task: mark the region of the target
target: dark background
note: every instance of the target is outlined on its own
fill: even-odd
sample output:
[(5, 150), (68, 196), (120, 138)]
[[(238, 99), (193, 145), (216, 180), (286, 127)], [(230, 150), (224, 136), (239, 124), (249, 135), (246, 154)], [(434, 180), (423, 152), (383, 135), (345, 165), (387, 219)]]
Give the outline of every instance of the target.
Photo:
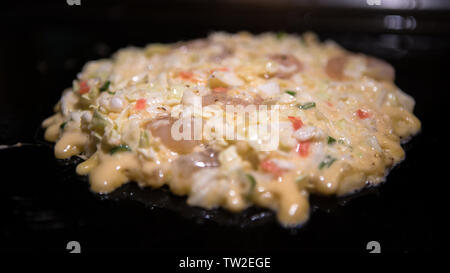
[[(448, 1), (382, 1), (382, 6), (370, 6), (364, 1), (298, 1), (292, 0), (264, 1), (93, 1), (81, 0), (81, 6), (71, 6), (62, 1), (12, 1), (2, 4), (0, 15), (0, 145), (12, 145), (18, 142), (26, 143), (21, 147), (5, 146), (0, 150), (1, 190), (0, 251), (66, 252), (67, 241), (80, 241), (83, 252), (116, 251), (140, 251), (211, 254), (218, 253), (260, 253), (266, 255), (283, 252), (354, 252), (367, 253), (366, 243), (373, 240), (380, 241), (383, 252), (407, 253), (414, 252), (431, 252), (439, 242), (435, 233), (438, 195), (447, 181), (440, 174), (445, 171), (443, 141), (447, 138), (441, 127), (447, 125), (448, 96), (449, 88), (450, 6)], [(252, 209), (238, 216), (219, 211), (209, 212), (184, 205), (184, 199), (172, 196), (164, 190), (141, 190), (131, 184), (106, 197), (99, 197), (89, 191), (86, 180), (75, 175), (73, 162), (54, 160), (52, 146), (42, 141), (41, 120), (49, 116), (63, 89), (69, 86), (86, 61), (110, 56), (117, 49), (130, 45), (141, 46), (153, 42), (172, 42), (204, 36), (214, 30), (234, 31), (247, 30), (254, 33), (282, 30), (295, 33), (314, 30), (322, 40), (332, 38), (348, 49), (374, 55), (392, 62), (397, 72), (396, 84), (416, 99), (416, 114), (422, 122), (422, 132), (406, 145), (407, 158), (390, 173), (386, 183), (373, 190), (363, 191), (358, 197), (345, 199), (313, 198), (314, 210), (308, 223), (301, 229), (284, 229), (277, 224), (270, 212)], [(248, 217), (258, 217), (256, 221), (248, 221)]]

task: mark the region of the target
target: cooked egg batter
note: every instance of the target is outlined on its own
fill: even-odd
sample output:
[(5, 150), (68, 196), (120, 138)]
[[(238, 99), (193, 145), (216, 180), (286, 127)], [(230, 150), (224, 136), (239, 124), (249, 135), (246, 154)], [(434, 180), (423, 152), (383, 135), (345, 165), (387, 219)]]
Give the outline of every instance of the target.
[[(140, 186), (160, 187), (167, 184), (173, 193), (187, 196), (188, 204), (209, 209), (221, 206), (236, 213), (254, 204), (277, 211), (279, 221), (286, 226), (296, 226), (306, 221), (309, 214), (308, 194), (345, 195), (368, 185), (376, 185), (384, 180), (388, 169), (403, 159), (404, 153), (400, 143), (420, 130), (420, 122), (413, 114), (414, 100), (394, 85), (395, 70), (387, 62), (365, 55), (348, 52), (330, 40), (321, 44), (311, 32), (300, 36), (268, 33), (255, 36), (248, 33), (213, 33), (208, 38), (172, 44), (151, 44), (143, 48), (128, 48), (118, 51), (112, 58), (88, 62), (71, 87), (65, 90), (55, 109), (56, 114), (44, 121), (45, 139), (56, 143), (54, 155), (58, 158), (81, 157), (87, 160), (77, 165), (77, 173), (89, 176), (92, 190), (99, 193), (109, 193), (127, 182), (136, 181)], [(205, 130), (199, 139), (174, 139), (171, 129), (175, 122), (186, 117), (187, 109), (194, 107), (194, 101), (201, 101), (203, 110), (198, 118), (205, 124), (214, 124), (224, 119), (221, 111), (228, 105), (277, 105), (279, 110), (279, 139), (272, 151), (261, 150), (257, 141), (229, 139)]]

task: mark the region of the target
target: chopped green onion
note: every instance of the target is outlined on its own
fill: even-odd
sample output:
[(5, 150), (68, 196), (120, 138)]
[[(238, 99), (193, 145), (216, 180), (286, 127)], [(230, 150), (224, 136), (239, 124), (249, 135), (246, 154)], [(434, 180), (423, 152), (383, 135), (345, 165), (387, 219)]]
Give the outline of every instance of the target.
[(331, 145), (335, 143), (336, 141), (336, 139), (330, 136), (328, 136), (328, 141), (327, 141), (329, 145)]
[(108, 90), (109, 87), (111, 82), (109, 80), (107, 81), (102, 85), (104, 86), (101, 86), (99, 90), (101, 91), (99, 92), (102, 92)]
[(67, 124), (67, 122), (63, 122), (60, 126), (60, 128), (62, 131)]
[(246, 176), (250, 182), (250, 188), (249, 192), (252, 192), (256, 185), (256, 181), (254, 177), (250, 174), (246, 174)]
[(295, 91), (287, 90), (284, 92), (292, 96), (295, 96), (296, 94), (296, 92)]
[(115, 95), (115, 92), (107, 91), (108, 94)]
[(306, 110), (312, 108), (313, 108), (317, 105), (316, 104), (315, 102), (309, 102), (302, 105), (297, 106), (300, 108), (298, 109)]
[(323, 169), (324, 167), (329, 168), (337, 159), (328, 155), (327, 155), (323, 161), (319, 164), (319, 169)]
[(251, 197), (256, 186), (256, 181), (254, 177), (250, 174), (245, 174), (245, 176), (249, 182), (250, 184), (249, 189), (245, 197), (249, 202), (251, 198)]
[(117, 146), (116, 146), (112, 148), (111, 149), (109, 152), (111, 155), (115, 153), (120, 152), (131, 151), (130, 147), (127, 145), (122, 144)]
[(286, 32), (282, 31), (278, 31), (280, 32), (277, 32), (276, 36), (278, 40), (279, 40), (283, 39), (286, 35)]

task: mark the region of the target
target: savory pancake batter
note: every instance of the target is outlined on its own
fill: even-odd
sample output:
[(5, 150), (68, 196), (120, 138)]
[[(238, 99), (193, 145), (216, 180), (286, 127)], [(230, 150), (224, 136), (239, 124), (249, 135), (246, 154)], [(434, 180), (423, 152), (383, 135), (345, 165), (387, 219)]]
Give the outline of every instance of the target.
[[(151, 44), (143, 48), (128, 48), (118, 51), (112, 58), (88, 62), (73, 82), (73, 86), (65, 90), (55, 109), (56, 114), (44, 121), (46, 140), (56, 142), (55, 153), (57, 158), (81, 157), (87, 160), (77, 165), (77, 173), (89, 176), (92, 190), (99, 193), (108, 193), (128, 182), (135, 181), (142, 186), (160, 187), (166, 185), (177, 195), (188, 195), (187, 204), (208, 208), (221, 207), (238, 212), (252, 205), (262, 206), (276, 211), (280, 222), (288, 226), (295, 226), (307, 220), (309, 212), (308, 194), (342, 195), (384, 181), (388, 169), (405, 157), (400, 143), (420, 130), (420, 122), (413, 114), (414, 100), (394, 85), (395, 70), (386, 62), (369, 56), (348, 52), (330, 40), (321, 44), (311, 32), (300, 36), (268, 33), (255, 36), (248, 33), (213, 33), (209, 38), (171, 44)], [(173, 127), (180, 120), (194, 125), (194, 118), (186, 114), (194, 112), (195, 120), (206, 126), (231, 121), (224, 117), (227, 106), (245, 106), (249, 105), (277, 107), (278, 111), (278, 138), (273, 150), (265, 150), (260, 147), (261, 141), (249, 140), (249, 130), (236, 131), (243, 137), (234, 139), (227, 138), (213, 130), (201, 130), (199, 138), (179, 139), (174, 136)], [(203, 109), (200, 113), (193, 111), (196, 102), (200, 102)], [(250, 118), (243, 121), (245, 129), (256, 121)], [(238, 126), (236, 120), (231, 120), (232, 126)]]

